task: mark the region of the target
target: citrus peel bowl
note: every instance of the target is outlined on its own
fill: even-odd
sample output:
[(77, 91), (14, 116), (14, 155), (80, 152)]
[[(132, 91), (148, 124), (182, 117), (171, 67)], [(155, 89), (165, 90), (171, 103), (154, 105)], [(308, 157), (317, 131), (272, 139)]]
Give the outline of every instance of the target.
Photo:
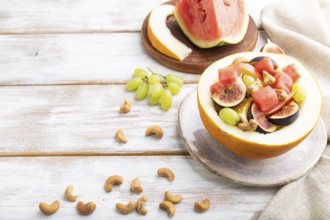
[[(295, 59), (286, 55), (280, 54), (263, 53), (257, 52), (247, 52), (243, 53), (239, 53), (228, 56), (210, 65), (203, 73), (198, 83), (197, 96), (198, 109), (205, 128), (213, 137), (227, 148), (239, 156), (252, 159), (262, 159), (274, 157), (283, 154), (296, 146), (306, 138), (314, 128), (320, 117), (322, 102), (322, 96), (317, 81), (309, 71), (299, 62)], [(300, 81), (306, 86), (307, 92), (307, 96), (305, 100), (301, 105), (298, 119), (292, 124), (272, 133), (264, 134), (256, 132), (245, 132), (241, 130), (236, 126), (229, 125), (223, 122), (219, 117), (214, 107), (210, 92), (210, 86), (218, 81), (218, 69), (225, 67), (231, 64), (235, 58), (244, 57), (250, 60), (258, 56), (270, 56), (280, 67), (295, 63), (301, 75)]]

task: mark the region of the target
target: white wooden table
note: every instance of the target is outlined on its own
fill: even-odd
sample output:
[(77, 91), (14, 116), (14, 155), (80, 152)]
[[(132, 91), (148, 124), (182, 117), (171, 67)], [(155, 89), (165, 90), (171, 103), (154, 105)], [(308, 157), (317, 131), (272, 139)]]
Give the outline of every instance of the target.
[[(165, 1), (159, 0), (76, 0), (72, 1), (10, 0), (0, 0), (0, 180), (0, 219), (44, 219), (38, 208), (40, 202), (51, 202), (57, 199), (62, 203), (57, 213), (48, 218), (55, 219), (80, 219), (75, 207), (77, 203), (70, 203), (64, 199), (63, 194), (67, 185), (72, 184), (79, 200), (86, 202), (93, 201), (98, 206), (89, 219), (168, 219), (166, 213), (158, 208), (158, 204), (163, 200), (163, 194), (167, 189), (183, 196), (184, 200), (176, 206), (176, 214), (172, 219), (250, 219), (255, 211), (263, 209), (280, 187), (262, 188), (238, 185), (211, 173), (203, 168), (189, 156), (179, 134), (177, 113), (181, 101), (196, 85), (200, 75), (175, 72), (161, 65), (148, 56), (140, 41), (140, 28), (145, 17), (151, 9)], [(178, 74), (186, 81), (180, 94), (174, 97), (173, 107), (166, 113), (159, 108), (149, 106), (146, 101), (136, 101), (133, 93), (126, 93), (124, 83), (132, 77), (133, 70), (137, 67), (148, 67), (159, 72)], [(145, 207), (149, 210), (148, 216), (141, 216), (136, 213), (124, 216), (115, 211), (115, 204), (119, 201), (125, 203), (139, 196), (129, 192), (130, 181), (138, 176), (144, 189), (143, 195), (150, 197)], [(266, 36), (260, 25), (260, 10), (266, 5), (275, 0), (247, 0), (251, 14), (259, 28), (259, 36), (256, 51), (265, 43)], [(103, 188), (106, 178), (115, 174), (122, 175), (125, 182), (110, 193), (106, 193)], [(165, 133), (163, 138), (159, 140), (144, 136), (145, 128), (154, 124), (161, 126)], [(202, 214), (195, 213), (193, 209), (194, 202), (209, 197), (212, 209)], [(169, 182), (165, 179), (156, 177), (158, 167), (168, 167), (174, 171), (176, 178), (174, 182)], [(132, 101), (132, 111), (128, 114), (119, 114), (119, 108), (125, 97)], [(114, 135), (117, 129), (123, 129), (128, 139), (127, 145), (115, 142)]]

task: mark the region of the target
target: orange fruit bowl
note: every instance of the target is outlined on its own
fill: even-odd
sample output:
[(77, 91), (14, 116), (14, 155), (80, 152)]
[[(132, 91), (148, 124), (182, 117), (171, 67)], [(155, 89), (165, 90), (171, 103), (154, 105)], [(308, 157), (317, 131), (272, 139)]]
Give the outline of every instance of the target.
[[(297, 60), (287, 55), (256, 52), (244, 52), (231, 55), (213, 63), (203, 73), (199, 81), (197, 91), (197, 100), (199, 113), (205, 128), (213, 137), (227, 148), (239, 156), (252, 159), (262, 159), (274, 157), (285, 153), (299, 144), (309, 135), (319, 120), (322, 106), (322, 96), (317, 82), (313, 75)], [(265, 134), (257, 132), (250, 132), (244, 131), (235, 126), (227, 124), (220, 118), (218, 113), (215, 109), (213, 101), (211, 98), (210, 86), (218, 81), (218, 69), (229, 66), (237, 57), (243, 57), (249, 60), (259, 56), (267, 56), (276, 62), (279, 68), (291, 64), (295, 64), (301, 75), (299, 82), (303, 83), (306, 87), (307, 95), (304, 101), (299, 107), (299, 115), (295, 122), (287, 126), (282, 127), (274, 132)]]

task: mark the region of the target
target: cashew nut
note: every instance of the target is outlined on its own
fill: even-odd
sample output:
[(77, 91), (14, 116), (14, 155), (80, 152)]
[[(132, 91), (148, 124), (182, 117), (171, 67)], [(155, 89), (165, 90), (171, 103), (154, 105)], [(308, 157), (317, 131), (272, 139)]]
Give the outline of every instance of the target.
[(275, 89), (276, 92), (280, 101), (284, 101), (288, 99), (288, 94), (285, 90), (281, 89)]
[(256, 81), (251, 84), (247, 89), (248, 94), (252, 94), (253, 92), (258, 90), (263, 87), (263, 82), (258, 78), (257, 77)]
[(132, 180), (130, 188), (131, 192), (133, 192), (138, 194), (144, 191), (143, 190), (143, 189), (140, 184), (140, 180), (137, 178), (136, 178)]
[(122, 113), (126, 113), (130, 112), (131, 106), (131, 104), (129, 100), (125, 98), (124, 103), (124, 104), (120, 106), (120, 112)]
[(135, 210), (137, 203), (135, 201), (131, 201), (127, 204), (119, 203), (116, 204), (116, 209), (122, 214), (128, 214)]
[(39, 205), (39, 208), (42, 213), (46, 215), (50, 215), (55, 213), (59, 208), (60, 206), (60, 202), (57, 200), (55, 201), (51, 204), (50, 205), (43, 202), (42, 201)]
[(173, 193), (169, 191), (168, 190), (165, 194), (165, 200), (168, 201), (172, 202), (174, 204), (178, 203), (182, 201), (182, 196), (180, 195), (173, 195)]
[(159, 168), (157, 172), (158, 174), (158, 176), (167, 178), (169, 181), (173, 181), (175, 177), (173, 172), (170, 169), (166, 168)]
[(244, 122), (240, 123), (236, 126), (239, 126), (237, 127), (244, 131), (255, 131), (257, 129), (258, 125), (258, 124), (255, 119), (250, 119), (248, 123)]
[(89, 215), (96, 209), (96, 205), (92, 202), (90, 202), (86, 203), (86, 204), (81, 201), (78, 202), (76, 207), (79, 213), (79, 214), (84, 215)]
[(137, 200), (137, 204), (136, 209), (138, 213), (142, 215), (146, 215), (148, 212), (148, 210), (144, 208), (145, 203), (148, 201), (148, 197), (147, 196), (143, 196), (141, 197)]
[(106, 192), (111, 192), (112, 190), (113, 185), (119, 185), (123, 183), (123, 178), (121, 176), (117, 175), (112, 175), (114, 176), (110, 176), (106, 181), (105, 184), (105, 188)]
[(275, 81), (275, 77), (274, 77), (269, 73), (266, 71), (262, 71), (263, 80), (263, 84), (266, 86), (268, 85), (272, 85)]
[(163, 131), (161, 127), (159, 126), (154, 125), (149, 127), (148, 127), (146, 131), (145, 132), (145, 136), (148, 136), (153, 135), (158, 138), (162, 138), (163, 136)]
[(117, 130), (115, 136), (117, 141), (121, 142), (122, 143), (127, 143), (127, 140), (122, 130)]
[(210, 203), (209, 199), (204, 199), (204, 201), (202, 202), (195, 202), (194, 207), (197, 212), (203, 212), (207, 211), (210, 207)]
[(166, 211), (169, 217), (170, 217), (174, 216), (175, 212), (175, 207), (173, 203), (169, 201), (164, 201), (160, 203), (159, 206), (162, 209)]
[(77, 195), (73, 195), (73, 187), (74, 186), (70, 185), (66, 188), (65, 193), (65, 195), (64, 193), (66, 199), (71, 202), (75, 202), (77, 198)]

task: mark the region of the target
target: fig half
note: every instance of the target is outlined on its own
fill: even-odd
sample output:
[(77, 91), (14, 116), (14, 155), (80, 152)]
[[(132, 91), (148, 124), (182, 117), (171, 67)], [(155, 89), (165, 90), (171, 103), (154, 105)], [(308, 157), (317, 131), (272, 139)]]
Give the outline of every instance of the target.
[(240, 77), (239, 76), (236, 80), (231, 83), (227, 84), (224, 88), (215, 93), (211, 95), (212, 100), (219, 106), (222, 107), (231, 107), (235, 106), (239, 104), (244, 100), (246, 93), (246, 87), (244, 83)]
[(291, 124), (298, 118), (299, 112), (299, 106), (296, 102), (292, 101), (287, 105), (285, 106), (279, 111), (268, 119), (271, 123), (282, 126), (286, 126)]
[(276, 53), (279, 54), (285, 54), (284, 50), (276, 44), (271, 41), (269, 40), (271, 39), (267, 39), (267, 43), (261, 48), (260, 52)]
[(256, 130), (257, 132), (264, 133), (269, 133), (274, 132), (277, 128), (277, 126), (269, 121), (268, 120), (264, 114), (264, 113), (260, 111), (255, 103), (253, 103), (250, 108), (248, 114), (248, 120), (253, 119), (257, 122), (258, 126)]
[(265, 116), (269, 118), (270, 117), (275, 114), (281, 110), (290, 103), (293, 99), (295, 92), (291, 92), (287, 95), (286, 100), (282, 101), (277, 105), (273, 108), (266, 112), (265, 111)]

